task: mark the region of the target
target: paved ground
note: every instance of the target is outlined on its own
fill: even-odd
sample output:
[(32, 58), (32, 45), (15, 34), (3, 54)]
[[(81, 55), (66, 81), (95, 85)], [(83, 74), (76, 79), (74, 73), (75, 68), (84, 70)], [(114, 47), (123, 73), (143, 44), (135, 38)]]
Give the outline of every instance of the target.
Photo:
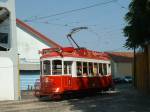
[(10, 101), (0, 102), (0, 112), (150, 112), (150, 96), (140, 93), (133, 89), (131, 85), (123, 84), (119, 86), (117, 86), (117, 88), (120, 92), (121, 93), (111, 94), (106, 94), (100, 95), (102, 94), (97, 94), (92, 96), (76, 97), (69, 99), (65, 99), (61, 101), (39, 101), (36, 99), (35, 98), (31, 99), (27, 99), (27, 98), (21, 101)]

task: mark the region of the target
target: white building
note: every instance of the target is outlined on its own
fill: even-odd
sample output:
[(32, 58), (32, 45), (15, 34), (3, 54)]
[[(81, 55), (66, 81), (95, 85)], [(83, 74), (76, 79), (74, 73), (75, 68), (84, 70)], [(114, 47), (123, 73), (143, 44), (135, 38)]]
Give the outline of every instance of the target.
[(111, 66), (112, 70), (112, 74), (114, 78), (119, 78), (117, 77), (124, 78), (126, 76), (132, 76), (133, 71), (132, 73), (133, 59), (133, 52), (108, 52), (109, 57), (110, 55), (111, 60), (112, 68)]
[(15, 100), (19, 99), (20, 95), (19, 90), (18, 70), (18, 63), (17, 46), (16, 29), (16, 25), (15, 8), (15, 4), (14, 0), (0, 0), (0, 100)]
[(34, 83), (37, 78), (39, 78), (40, 70), (40, 56), (38, 52), (44, 48), (55, 47), (62, 47), (42, 34), (34, 29), (30, 26), (22, 21), (18, 19), (16, 20), (17, 28), (17, 41), (19, 57), (20, 66), (21, 86), (21, 90), (25, 90), (29, 88), (33, 87)]
[[(29, 80), (33, 77), (29, 77), (36, 71), (36, 75), (40, 76), (39, 75), (39, 60), (40, 54), (39, 56), (38, 51), (44, 48), (51, 47), (61, 47), (53, 41), (49, 39), (48, 38), (31, 27), (18, 19), (16, 21), (15, 11), (15, 1), (13, 0), (0, 0), (0, 100), (16, 100), (20, 98), (20, 86), (19, 69), (20, 67), (21, 74), (25, 74), (29, 79)], [(24, 75), (21, 75), (21, 76), (23, 80)], [(16, 28), (16, 23), (17, 21), (17, 29)], [(16, 29), (17, 33), (16, 35)], [(33, 83), (33, 81), (30, 82)], [(18, 44), (18, 49), (17, 47)], [(19, 52), (19, 57), (18, 55)]]

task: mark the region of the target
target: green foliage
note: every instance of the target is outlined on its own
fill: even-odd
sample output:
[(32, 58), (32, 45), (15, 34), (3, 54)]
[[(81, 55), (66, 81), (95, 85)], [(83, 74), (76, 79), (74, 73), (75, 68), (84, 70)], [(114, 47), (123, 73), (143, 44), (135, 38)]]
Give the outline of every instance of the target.
[(124, 29), (123, 28), (124, 34), (127, 38), (126, 40), (125, 47), (130, 48), (132, 48), (143, 47), (145, 44), (150, 42), (150, 0), (132, 0), (129, 6), (129, 12), (125, 15), (125, 19), (127, 23), (127, 27), (126, 25)]

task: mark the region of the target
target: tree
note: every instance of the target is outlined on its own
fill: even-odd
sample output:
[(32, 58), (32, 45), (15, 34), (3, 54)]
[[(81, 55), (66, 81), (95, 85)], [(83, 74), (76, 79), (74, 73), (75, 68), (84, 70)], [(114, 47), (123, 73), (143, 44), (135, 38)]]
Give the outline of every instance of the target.
[(127, 27), (126, 25), (123, 30), (124, 32), (125, 37), (127, 37), (126, 41), (125, 46), (126, 47), (130, 49), (131, 47), (131, 49), (139, 47), (143, 47), (145, 44), (150, 42), (150, 0), (132, 0), (129, 6), (129, 12), (125, 15), (125, 19), (127, 23)]

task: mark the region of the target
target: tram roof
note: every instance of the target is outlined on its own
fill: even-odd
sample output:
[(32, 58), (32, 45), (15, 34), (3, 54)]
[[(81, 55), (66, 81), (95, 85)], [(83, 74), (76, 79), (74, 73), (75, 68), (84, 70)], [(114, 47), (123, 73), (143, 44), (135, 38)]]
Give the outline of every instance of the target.
[(59, 48), (50, 48), (42, 49), (44, 50), (40, 51), (40, 54), (42, 54), (41, 58), (42, 58), (58, 57), (59, 56), (63, 58), (63, 57), (67, 57), (82, 58), (92, 59), (103, 60), (110, 60), (110, 58), (108, 54), (107, 53), (94, 51), (84, 48), (80, 48), (68, 47), (61, 47)]

